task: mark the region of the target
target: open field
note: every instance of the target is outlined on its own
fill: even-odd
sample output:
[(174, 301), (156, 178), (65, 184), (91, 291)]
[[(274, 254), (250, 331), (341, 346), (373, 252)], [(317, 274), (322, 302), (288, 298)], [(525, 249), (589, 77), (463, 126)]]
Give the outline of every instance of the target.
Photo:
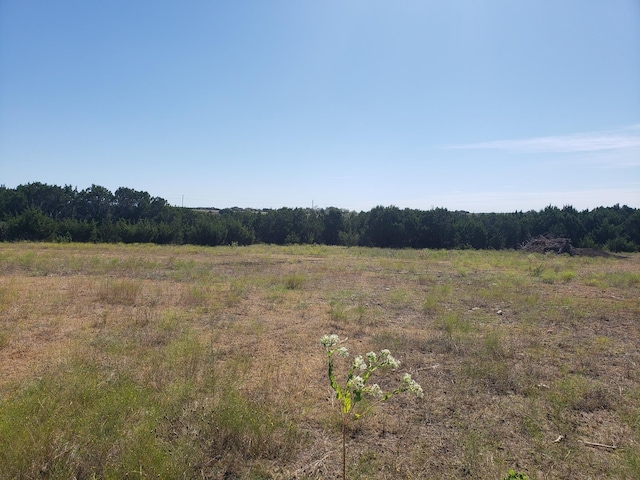
[(423, 386), (425, 397), (396, 396), (350, 427), (347, 452), (349, 479), (500, 478), (512, 469), (536, 479), (640, 478), (640, 253), (620, 258), (593, 258), (486, 251), (389, 250), (314, 246), (191, 247), (19, 243), (0, 246), (0, 478), (214, 478), (279, 479), (338, 478), (341, 473), (340, 415), (327, 380), (326, 360), (318, 338), (329, 332), (345, 337), (352, 355), (387, 348), (403, 365), (379, 378), (382, 385), (393, 385), (406, 370)]

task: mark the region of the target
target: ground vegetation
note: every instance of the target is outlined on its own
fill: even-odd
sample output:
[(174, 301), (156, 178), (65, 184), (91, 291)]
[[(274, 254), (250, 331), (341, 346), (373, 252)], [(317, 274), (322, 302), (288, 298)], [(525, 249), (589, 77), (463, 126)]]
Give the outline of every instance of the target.
[[(640, 253), (628, 253), (622, 257), (592, 257), (509, 251), (402, 249), (313, 245), (189, 246), (93, 243), (3, 242), (0, 251), (0, 478), (103, 478), (324, 479), (342, 476), (342, 439), (346, 442), (346, 476), (351, 479), (510, 478), (549, 479), (640, 478)], [(391, 351), (402, 367), (376, 372), (375, 381), (383, 392), (392, 391), (405, 371), (422, 386), (422, 398), (400, 394), (368, 410), (369, 395), (358, 404), (367, 409), (366, 421), (349, 422), (342, 437), (343, 420), (336, 393), (327, 380), (327, 356), (318, 340), (326, 333), (337, 334), (354, 353)], [(335, 361), (335, 378), (347, 379), (352, 361)]]

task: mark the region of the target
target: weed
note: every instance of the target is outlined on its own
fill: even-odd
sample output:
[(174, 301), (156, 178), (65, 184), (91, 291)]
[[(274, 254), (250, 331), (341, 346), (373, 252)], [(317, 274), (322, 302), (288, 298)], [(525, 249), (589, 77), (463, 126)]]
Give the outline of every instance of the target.
[(99, 287), (97, 295), (99, 301), (112, 305), (124, 305), (131, 306), (136, 304), (136, 300), (142, 288), (141, 283), (128, 280), (115, 280), (109, 279)]
[(447, 312), (437, 326), (442, 330), (449, 339), (454, 339), (457, 335), (469, 333), (471, 330), (471, 324), (468, 318), (463, 317), (462, 315), (456, 312)]
[(514, 470), (509, 470), (507, 474), (507, 476), (505, 476), (503, 480), (528, 480), (528, 476), (522, 473), (519, 473)]
[(395, 389), (385, 393), (378, 384), (366, 385), (369, 379), (376, 370), (388, 368), (396, 369), (400, 366), (400, 362), (390, 355), (389, 350), (383, 349), (377, 354), (373, 351), (366, 354), (366, 359), (361, 356), (355, 357), (347, 374), (346, 382), (342, 384), (337, 381), (335, 376), (333, 355), (344, 358), (348, 356), (348, 350), (343, 346), (338, 346), (346, 340), (341, 341), (337, 335), (324, 335), (320, 340), (320, 344), (325, 350), (328, 360), (328, 372), (329, 382), (341, 407), (342, 421), (342, 478), (346, 480), (346, 431), (349, 420), (357, 420), (361, 418), (372, 409), (373, 405), (368, 405), (364, 411), (359, 412), (357, 408), (358, 403), (363, 400), (364, 395), (368, 395), (375, 399), (376, 403), (383, 402), (398, 394), (405, 392), (414, 393), (418, 398), (423, 398), (423, 389), (408, 373), (404, 374), (400, 386)]
[(211, 306), (213, 299), (213, 290), (210, 285), (196, 284), (187, 288), (182, 291), (182, 304), (188, 308)]
[(331, 300), (329, 307), (329, 315), (332, 320), (338, 322), (344, 322), (347, 318), (347, 313), (345, 304), (339, 301)]
[(297, 290), (302, 288), (307, 279), (305, 275), (299, 274), (289, 274), (284, 277), (282, 281), (286, 289), (291, 290)]
[(552, 273), (547, 273), (549, 274), (543, 274), (541, 277), (543, 283), (551, 285), (555, 283), (556, 279), (556, 274)]
[(600, 410), (606, 410), (612, 407), (612, 399), (610, 394), (601, 386), (589, 381), (582, 376), (574, 375), (570, 375), (558, 383), (550, 398), (556, 410), (571, 410), (588, 413)]
[(500, 360), (508, 357), (510, 354), (508, 347), (502, 335), (497, 331), (494, 330), (488, 333), (487, 333), (484, 339), (484, 351), (491, 359), (496, 360)]
[(571, 271), (564, 271), (559, 274), (559, 276), (560, 280), (564, 283), (569, 283), (574, 280), (576, 276), (575, 272)]
[(448, 284), (444, 284), (440, 285), (437, 285), (430, 289), (427, 296), (422, 303), (422, 308), (425, 314), (431, 315), (442, 312), (444, 309), (444, 305), (451, 293), (451, 286)]
[(404, 308), (409, 304), (410, 300), (410, 295), (406, 289), (401, 288), (399, 289), (395, 289), (390, 292), (389, 299), (391, 304), (396, 308)]
[(487, 392), (497, 395), (505, 395), (519, 393), (520, 387), (518, 380), (511, 366), (505, 360), (493, 360), (486, 358), (470, 360), (466, 363), (465, 373), (472, 381), (476, 385), (482, 386)]
[(529, 270), (529, 274), (533, 277), (537, 278), (541, 277), (543, 273), (545, 270), (545, 268), (543, 264), (538, 264), (540, 265), (534, 266), (530, 265)]
[(354, 311), (358, 322), (362, 322), (366, 313), (367, 309), (364, 305), (360, 304), (355, 307)]
[(229, 286), (225, 293), (223, 302), (226, 307), (233, 307), (239, 305), (242, 301), (246, 293), (247, 287), (246, 283), (240, 280), (232, 280), (229, 284)]
[(434, 314), (438, 312), (440, 304), (438, 298), (434, 296), (428, 296), (422, 303), (422, 310), (427, 314)]

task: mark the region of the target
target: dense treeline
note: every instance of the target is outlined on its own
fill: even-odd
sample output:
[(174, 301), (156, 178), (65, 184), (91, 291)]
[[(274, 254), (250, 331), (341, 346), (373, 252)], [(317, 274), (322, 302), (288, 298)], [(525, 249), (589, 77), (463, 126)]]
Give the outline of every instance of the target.
[(264, 243), (283, 244), (308, 243), (399, 248), (445, 248), (506, 249), (517, 248), (531, 237), (544, 234), (569, 237), (575, 247), (608, 249), (614, 251), (640, 251), (640, 210), (625, 206), (601, 207), (591, 210), (578, 211), (570, 206), (559, 208), (550, 206), (540, 211), (482, 214), (472, 214), (439, 208), (426, 211), (379, 206), (367, 212), (352, 212), (331, 207), (324, 209), (283, 208), (275, 210), (249, 211), (238, 209), (221, 210), (218, 214), (170, 206), (167, 201), (144, 192), (122, 187), (113, 193), (103, 187), (95, 185), (80, 191), (69, 186), (62, 187), (32, 182), (12, 189), (0, 186), (0, 241), (33, 240), (62, 241), (216, 245)]

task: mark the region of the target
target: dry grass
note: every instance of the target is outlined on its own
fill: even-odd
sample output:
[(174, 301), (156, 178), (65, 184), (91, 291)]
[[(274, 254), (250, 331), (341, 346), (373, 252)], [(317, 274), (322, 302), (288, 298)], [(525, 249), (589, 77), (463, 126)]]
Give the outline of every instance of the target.
[[(216, 248), (59, 244), (0, 244), (0, 444), (8, 445), (0, 455), (0, 478), (149, 478), (337, 478), (340, 471), (340, 419), (326, 377), (325, 356), (317, 341), (324, 332), (347, 336), (353, 354), (388, 348), (425, 389), (425, 400), (398, 396), (350, 429), (349, 478), (503, 478), (511, 468), (534, 479), (640, 478), (640, 254), (623, 259), (558, 257), (502, 252), (392, 250), (311, 246), (281, 247), (264, 246)], [(588, 445), (584, 441), (617, 446), (613, 449)]]

